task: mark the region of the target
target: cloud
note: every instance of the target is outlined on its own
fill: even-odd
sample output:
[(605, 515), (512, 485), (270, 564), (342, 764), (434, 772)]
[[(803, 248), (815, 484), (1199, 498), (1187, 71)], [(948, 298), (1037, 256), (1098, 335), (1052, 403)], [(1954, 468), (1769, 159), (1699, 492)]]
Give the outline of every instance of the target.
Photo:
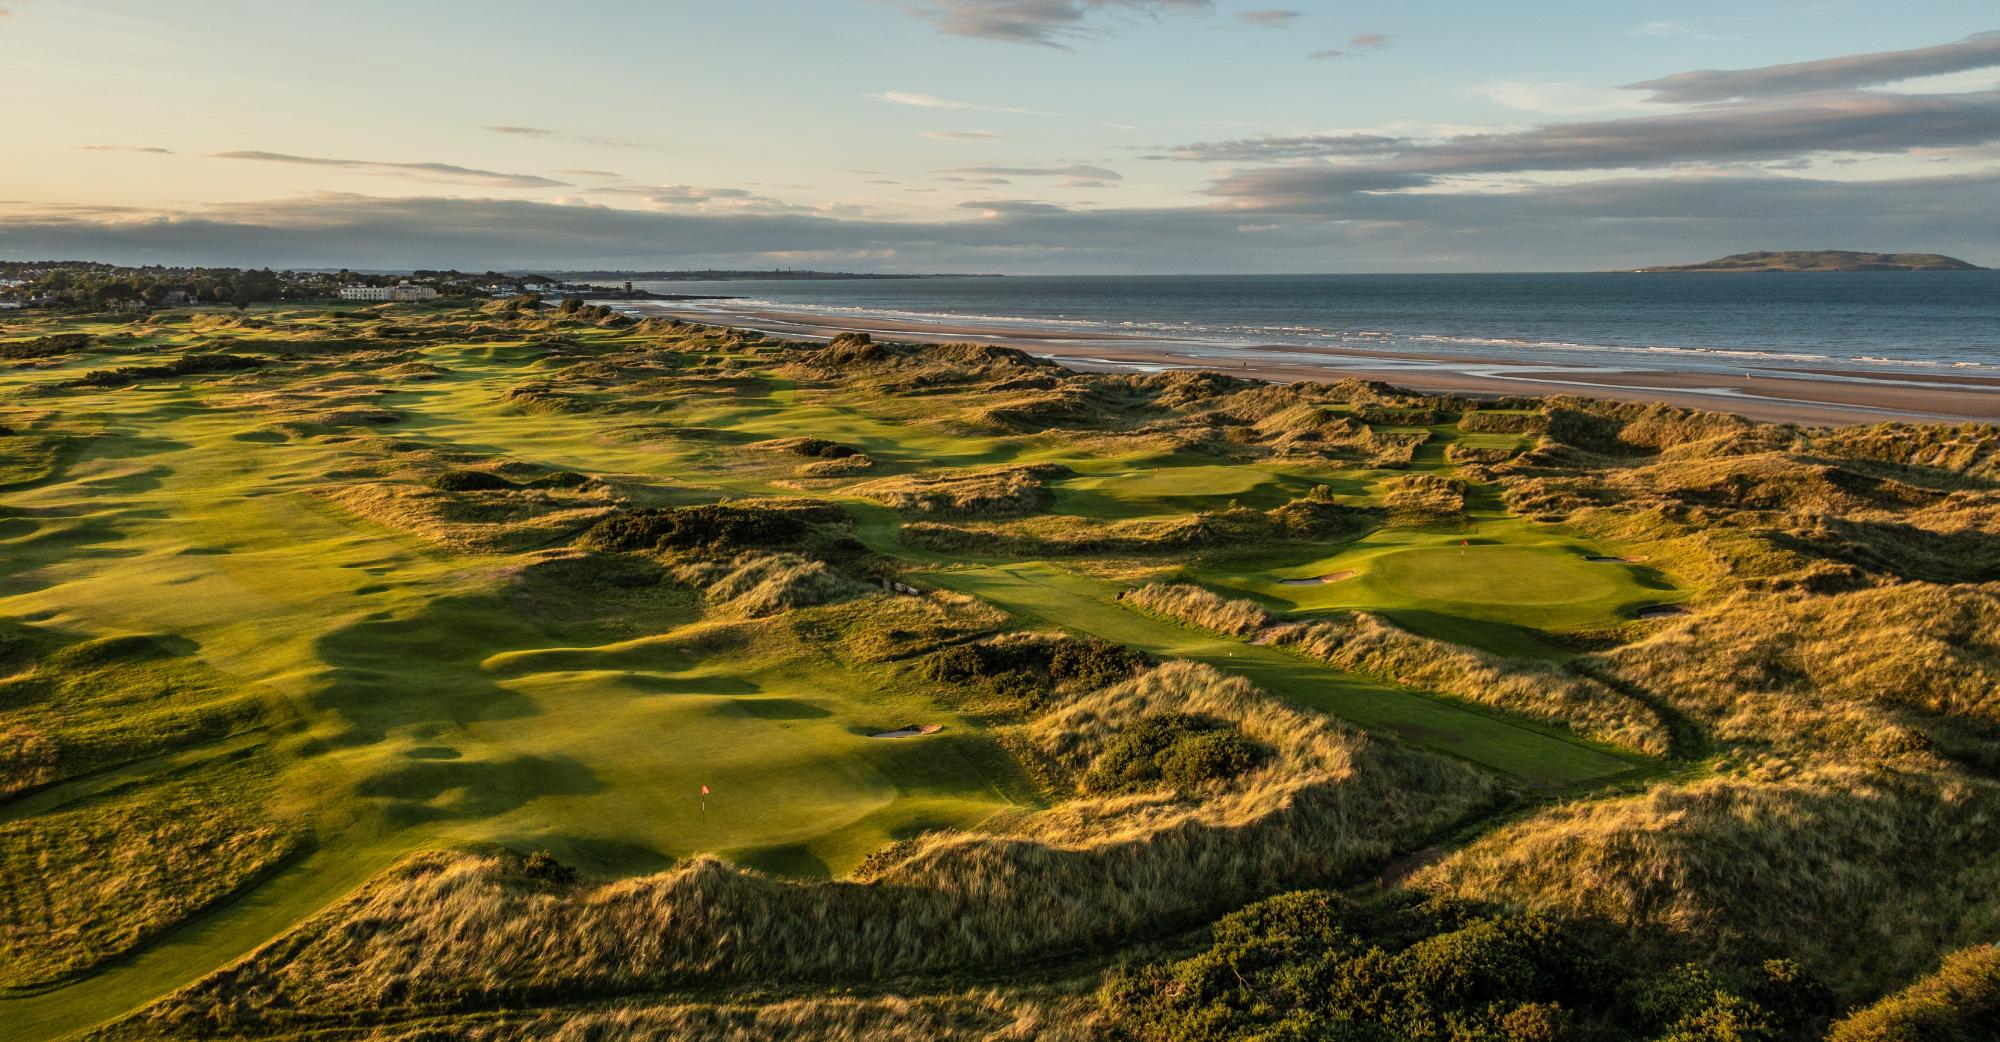
[(1306, 57), (1310, 60), (1328, 60), (1349, 57), (1359, 57), (1361, 52), (1381, 49), (1387, 46), (1393, 37), (1386, 34), (1365, 32), (1356, 34), (1348, 39), (1346, 49), (1323, 49), (1309, 53)]
[(1031, 115), (1048, 115), (1049, 113), (1015, 107), (993, 105), (943, 98), (923, 93), (891, 90), (865, 95), (867, 99), (914, 107), (936, 109), (953, 109)]
[(2000, 261), (2000, 212), (1991, 206), (2000, 172), (1856, 182), (1780, 176), (1632, 177), (1519, 191), (1347, 194), (1322, 213), (1260, 215), (1251, 221), (1227, 207), (1055, 211), (1029, 200), (973, 203), (958, 220), (902, 222), (817, 215), (644, 211), (510, 199), (390, 198), (329, 194), (172, 211), (44, 207), (0, 213), (0, 237), (19, 255), (92, 257), (121, 262), (293, 267), (443, 268), (750, 267), (784, 252), (893, 250), (901, 270), (1173, 271), (1195, 255), (1217, 271), (1439, 270), (1581, 270), (1628, 267), (1733, 252), (1750, 243), (1796, 244), (1805, 229), (1815, 242), (1853, 243), (1862, 248), (1935, 250), (1986, 263)]
[(548, 128), (517, 125), (487, 125), (480, 129), (503, 135), (532, 138), (557, 138), (605, 147), (626, 148), (646, 147), (644, 143), (589, 135), (570, 133)]
[(1217, 193), (1243, 200), (1260, 199), (1259, 182), (1286, 186), (1280, 194), (1289, 197), (1302, 181), (1319, 178), (1334, 192), (1368, 175), (1404, 175), (1415, 185), (1446, 175), (1513, 172), (1606, 170), (1778, 159), (1825, 152), (1899, 153), (1918, 148), (1964, 146), (2000, 141), (2000, 90), (1956, 94), (1918, 95), (1859, 92), (1809, 95), (1777, 102), (1742, 103), (1657, 116), (1550, 124), (1519, 132), (1460, 134), (1425, 143), (1389, 137), (1373, 143), (1364, 134), (1261, 138), (1177, 146), (1166, 152), (1169, 158), (1242, 161), (1329, 158), (1348, 162), (1240, 172)]
[(597, 187), (589, 191), (594, 194), (634, 197), (650, 208), (662, 210), (685, 209), (718, 209), (739, 212), (774, 213), (809, 212), (811, 208), (785, 202), (779, 199), (734, 186), (698, 186), (678, 184), (674, 185), (621, 185)]
[(913, 14), (928, 21), (944, 33), (1010, 43), (1069, 49), (1069, 43), (1104, 31), (1100, 16), (1128, 13), (1156, 16), (1163, 13), (1201, 11), (1210, 8), (1209, 0), (921, 0), (906, 8)]
[(953, 168), (943, 173), (962, 175), (975, 175), (972, 183), (1008, 183), (1004, 179), (1018, 177), (1034, 178), (1043, 177), (1058, 178), (1061, 187), (1074, 188), (1094, 188), (1113, 187), (1123, 179), (1123, 175), (1107, 168), (1080, 164), (1070, 164), (1061, 166), (1041, 167), (1001, 166), (993, 165)]
[(973, 141), (1002, 139), (1004, 135), (988, 130), (958, 131), (932, 131), (923, 131), (922, 137), (938, 140), (951, 141)]
[(1269, 9), (1240, 12), (1236, 14), (1237, 20), (1253, 26), (1271, 29), (1282, 29), (1289, 28), (1292, 22), (1303, 16), (1306, 12), (1294, 10)]
[(161, 147), (93, 144), (80, 146), (81, 150), (105, 152), (120, 152), (171, 155), (175, 154), (172, 150)]
[(567, 187), (570, 183), (534, 175), (512, 174), (433, 162), (385, 162), (305, 156), (254, 150), (210, 153), (211, 158), (219, 158), (342, 168), (377, 172), (423, 180), (511, 188)]
[(1697, 70), (1627, 85), (1627, 89), (1652, 91), (1651, 102), (1698, 103), (1872, 86), (1920, 77), (2000, 66), (2000, 30), (1971, 35), (1955, 43), (1898, 51), (1885, 51), (1739, 70)]
[(1698, 40), (1720, 40), (1726, 37), (1701, 32), (1681, 22), (1665, 20), (1655, 20), (1643, 23), (1632, 31), (1633, 36), (1660, 38), (1672, 38)]
[(1577, 115), (1632, 110), (1637, 106), (1631, 95), (1621, 90), (1583, 86), (1570, 83), (1556, 82), (1500, 81), (1473, 87), (1473, 92), (1497, 104), (1514, 109), (1554, 115)]
[(553, 172), (574, 176), (599, 177), (614, 178), (623, 176), (614, 171), (591, 169), (561, 169)]
[(1410, 139), (1363, 133), (1260, 137), (1174, 146), (1162, 150), (1164, 154), (1146, 156), (1151, 159), (1171, 159), (1210, 162), (1269, 162), (1352, 154), (1374, 155), (1408, 143)]
[(1040, 167), (997, 166), (977, 166), (953, 168), (946, 173), (986, 175), (1004, 177), (1045, 177), (1084, 178), (1101, 181), (1122, 181), (1122, 174), (1107, 168), (1078, 164), (1060, 166)]
[(1036, 214), (1060, 214), (1072, 212), (1067, 208), (1057, 204), (1039, 201), (1025, 200), (969, 200), (958, 204), (959, 208), (980, 211), (989, 218), (1007, 215)]

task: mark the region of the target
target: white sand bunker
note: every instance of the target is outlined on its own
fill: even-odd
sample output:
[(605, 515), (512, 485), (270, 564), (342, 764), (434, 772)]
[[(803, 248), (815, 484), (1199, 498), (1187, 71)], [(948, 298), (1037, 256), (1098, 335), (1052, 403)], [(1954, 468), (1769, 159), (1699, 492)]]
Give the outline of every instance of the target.
[(1351, 578), (1359, 573), (1353, 569), (1346, 569), (1315, 577), (1284, 579), (1279, 580), (1280, 585), (1297, 586), (1319, 585), (1337, 582)]
[(933, 723), (910, 725), (898, 729), (870, 734), (869, 738), (880, 739), (891, 739), (915, 737), (937, 733), (942, 729), (942, 725)]
[(1642, 607), (1636, 612), (1639, 619), (1653, 619), (1666, 618), (1691, 614), (1686, 608), (1678, 605), (1662, 604)]

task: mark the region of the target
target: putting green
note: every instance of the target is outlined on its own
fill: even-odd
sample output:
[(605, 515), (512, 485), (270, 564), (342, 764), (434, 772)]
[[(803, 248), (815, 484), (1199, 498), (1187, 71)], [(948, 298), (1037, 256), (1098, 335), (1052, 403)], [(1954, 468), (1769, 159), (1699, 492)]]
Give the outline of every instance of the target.
[(1371, 559), (1365, 571), (1351, 580), (1369, 595), (1386, 600), (1457, 602), (1478, 605), (1573, 605), (1600, 601), (1617, 596), (1620, 585), (1613, 570), (1587, 562), (1579, 555), (1543, 547), (1485, 544), (1423, 547), (1382, 554)]

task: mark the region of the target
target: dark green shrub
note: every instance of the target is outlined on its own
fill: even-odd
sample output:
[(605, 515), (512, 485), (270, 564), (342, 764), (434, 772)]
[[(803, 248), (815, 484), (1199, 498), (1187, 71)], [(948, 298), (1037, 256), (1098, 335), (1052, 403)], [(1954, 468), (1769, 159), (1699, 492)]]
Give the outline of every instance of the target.
[(94, 370), (63, 385), (70, 387), (122, 387), (143, 379), (166, 378), (190, 375), (218, 374), (258, 368), (265, 364), (264, 359), (228, 354), (182, 356), (167, 365), (125, 367), (109, 370)]
[(523, 862), (523, 874), (533, 880), (554, 885), (573, 885), (578, 880), (578, 872), (574, 867), (564, 864), (547, 851), (537, 851), (527, 856)]
[(1011, 636), (964, 644), (941, 650), (924, 661), (924, 673), (931, 679), (950, 684), (977, 684), (1036, 708), (1045, 704), (1056, 689), (1093, 690), (1126, 679), (1149, 661), (1141, 652), (1099, 639), (1062, 636)]
[(452, 492), (494, 491), (516, 489), (519, 485), (499, 475), (477, 470), (457, 470), (441, 473), (430, 480), (431, 487), (440, 491)]
[(797, 550), (798, 544), (814, 533), (812, 525), (844, 521), (848, 517), (839, 506), (831, 504), (790, 505), (783, 507), (715, 504), (702, 506), (627, 510), (599, 521), (580, 540), (586, 548), (614, 551), (694, 549), (718, 550), (748, 547), (780, 547)]
[(1185, 789), (1239, 775), (1262, 760), (1262, 750), (1234, 729), (1206, 718), (1184, 714), (1161, 714), (1143, 718), (1119, 734), (1096, 760), (1082, 782), (1085, 790), (1096, 793), (1124, 793), (1162, 787)]
[(35, 337), (24, 341), (0, 342), (0, 360), (25, 360), (46, 358), (83, 350), (91, 346), (95, 338), (87, 334), (77, 333), (63, 333)]
[(823, 459), (840, 459), (855, 455), (858, 450), (846, 445), (820, 438), (804, 438), (792, 445), (792, 452), (801, 456)]
[[(1788, 962), (1767, 963), (1746, 989), (1714, 971), (1688, 965), (1649, 980), (1622, 961), (1598, 957), (1583, 940), (1588, 935), (1548, 916), (1494, 912), (1458, 901), (1434, 901), (1388, 908), (1358, 906), (1330, 892), (1306, 891), (1269, 898), (1222, 919), (1212, 927), (1209, 947), (1190, 958), (1129, 969), (1115, 975), (1101, 996), (1106, 1010), (1124, 1036), (1147, 1042), (1269, 1042), (1274, 1039), (1330, 1039), (1409, 1042), (1768, 1042), (1819, 1037), (1818, 991)], [(1779, 1006), (1768, 1008), (1749, 996), (1774, 989)]]
[(537, 477), (525, 483), (525, 487), (536, 488), (575, 489), (588, 484), (591, 479), (585, 475), (568, 471), (559, 471)]

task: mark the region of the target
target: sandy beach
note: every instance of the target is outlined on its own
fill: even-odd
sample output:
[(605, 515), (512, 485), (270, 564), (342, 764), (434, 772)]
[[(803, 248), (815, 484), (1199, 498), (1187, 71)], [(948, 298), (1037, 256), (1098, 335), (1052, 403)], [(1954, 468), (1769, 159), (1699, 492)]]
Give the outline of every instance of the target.
[(733, 309), (724, 304), (692, 308), (671, 303), (606, 301), (628, 312), (750, 328), (786, 337), (825, 338), (844, 332), (865, 332), (884, 339), (921, 343), (970, 342), (1014, 347), (1082, 370), (1149, 371), (1172, 368), (1210, 369), (1272, 381), (1371, 379), (1420, 391), (1488, 396), (1565, 394), (1627, 400), (1657, 401), (1803, 425), (1840, 425), (1897, 420), (1932, 422), (2000, 421), (2000, 377), (1939, 371), (1906, 373), (1779, 366), (1761, 362), (1743, 369), (1670, 369), (1590, 362), (1508, 361), (1450, 355), (1272, 344), (1234, 349), (1235, 358), (1218, 359), (1210, 346), (1117, 335), (1043, 331), (986, 324), (926, 323), (843, 316), (839, 318), (763, 309)]

